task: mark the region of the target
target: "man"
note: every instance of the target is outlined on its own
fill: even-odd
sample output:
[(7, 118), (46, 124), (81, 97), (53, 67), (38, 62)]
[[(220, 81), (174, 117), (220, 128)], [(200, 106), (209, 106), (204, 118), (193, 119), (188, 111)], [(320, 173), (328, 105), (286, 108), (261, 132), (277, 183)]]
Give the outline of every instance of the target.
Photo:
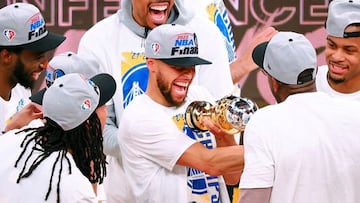
[[(86, 32), (80, 41), (78, 50), (78, 54), (89, 56), (98, 60), (103, 71), (111, 74), (116, 78), (118, 89), (113, 98), (113, 105), (108, 108), (109, 117), (104, 134), (104, 151), (108, 155), (109, 163), (108, 167), (109, 172), (104, 184), (108, 203), (116, 202), (133, 202), (131, 192), (127, 186), (127, 178), (123, 172), (117, 139), (119, 121), (124, 110), (133, 98), (145, 92), (148, 80), (148, 70), (145, 62), (144, 51), (145, 39), (152, 29), (162, 24), (175, 23), (192, 27), (200, 39), (199, 46), (203, 48), (199, 53), (202, 57), (212, 59), (211, 68), (198, 66), (196, 77), (192, 83), (205, 86), (215, 98), (219, 99), (233, 92), (235, 83), (239, 81), (241, 77), (257, 67), (251, 59), (251, 49), (242, 57), (240, 57), (229, 66), (229, 56), (224, 41), (223, 36), (213, 22), (193, 12), (191, 1), (175, 0), (163, 1), (145, 0), (122, 0), (121, 9), (115, 14), (99, 22)], [(254, 42), (267, 40), (275, 31), (272, 27), (259, 35)]]
[(0, 136), (0, 142), (2, 146), (0, 150), (2, 163), (0, 167), (0, 176), (3, 180), (0, 186), (0, 200), (8, 202), (78, 202), (82, 201), (91, 202), (97, 202), (91, 183), (101, 183), (106, 173), (106, 161), (102, 149), (102, 132), (107, 115), (105, 103), (113, 96), (116, 86), (114, 79), (108, 74), (99, 74), (89, 79), (80, 74), (72, 73), (59, 78), (43, 93), (43, 105), (44, 123), (32, 122), (28, 127), (21, 130), (13, 130)]
[(360, 196), (357, 191), (360, 186), (360, 149), (358, 145), (360, 138), (358, 134), (360, 127), (360, 105), (356, 101), (340, 98), (335, 98), (323, 92), (316, 92), (315, 76), (317, 69), (316, 53), (311, 43), (303, 35), (291, 32), (279, 32), (268, 42), (261, 44), (254, 49), (253, 56), (254, 60), (268, 76), (269, 86), (278, 103), (262, 108), (255, 113), (247, 125), (244, 134), (244, 141), (245, 167), (240, 182), (240, 203), (278, 202), (291, 202), (295, 203), (312, 202), (358, 202)]
[[(48, 61), (46, 56), (46, 52), (56, 48), (65, 40), (65, 37), (48, 32), (46, 28), (45, 21), (38, 8), (33, 5), (25, 3), (15, 3), (0, 9), (0, 30), (2, 34), (0, 36), (0, 98), (0, 130), (3, 131), (5, 124), (7, 107), (7, 103), (11, 98), (11, 92), (14, 87), (19, 84), (26, 88), (31, 88), (36, 80), (38, 79), (41, 72), (46, 68)], [(31, 110), (36, 109), (30, 105), (27, 108)]]
[(71, 52), (64, 52), (54, 56), (47, 65), (46, 71), (45, 78), (46, 87), (41, 90), (37, 94), (33, 95), (28, 99), (33, 102), (26, 106), (32, 106), (37, 108), (29, 111), (29, 108), (25, 108), (12, 115), (12, 119), (6, 124), (4, 131), (8, 131), (12, 129), (20, 128), (27, 125), (31, 121), (37, 118), (43, 118), (41, 107), (42, 101), (42, 95), (45, 91), (54, 81), (56, 79), (66, 74), (73, 73), (80, 73), (86, 77), (90, 78), (95, 75), (99, 72), (99, 67), (98, 63), (94, 60), (89, 58), (89, 59), (79, 56), (75, 53)]
[(323, 91), (328, 93), (333, 96), (346, 97), (360, 101), (360, 0), (335, 0), (330, 2), (328, 10), (328, 17), (326, 22), (327, 42), (325, 50), (325, 54), (327, 65), (319, 67), (317, 79), (317, 87), (318, 91)]
[[(149, 81), (146, 93), (137, 97), (125, 110), (119, 126), (119, 142), (122, 154), (122, 159), (125, 172), (130, 177), (129, 181), (135, 197), (134, 202), (230, 202), (221, 174), (230, 183), (238, 182), (240, 173), (243, 167), (242, 146), (236, 145), (233, 135), (229, 135), (222, 132), (215, 144), (213, 135), (207, 131), (203, 132), (196, 132), (191, 130), (184, 121), (184, 115), (187, 107), (192, 101), (197, 100), (213, 101), (212, 97), (206, 89), (199, 86), (191, 85), (195, 75), (195, 66), (201, 64), (210, 64), (210, 62), (200, 57), (197, 36), (191, 29), (185, 26), (173, 24), (165, 24), (157, 27), (149, 34), (145, 46), (145, 54), (147, 66), (149, 70)], [(205, 189), (197, 187), (202, 183)], [(186, 39), (189, 43), (179, 43)]]

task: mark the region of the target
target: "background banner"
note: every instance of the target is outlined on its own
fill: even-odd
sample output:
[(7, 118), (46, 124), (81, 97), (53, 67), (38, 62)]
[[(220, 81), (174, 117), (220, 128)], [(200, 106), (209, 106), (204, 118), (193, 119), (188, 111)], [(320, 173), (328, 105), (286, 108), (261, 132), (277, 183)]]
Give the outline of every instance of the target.
[[(265, 26), (272, 26), (279, 30), (286, 31), (295, 31), (303, 34), (310, 40), (317, 51), (319, 65), (325, 64), (323, 53), (326, 41), (326, 35), (324, 25), (327, 14), (327, 6), (330, 0), (280, 0), (276, 1), (254, 0), (223, 0), (232, 29), (235, 46), (236, 56), (240, 56), (248, 44), (249, 40), (261, 30)], [(0, 0), (0, 7), (17, 2), (27, 2), (36, 5), (41, 11), (47, 23), (47, 27), (51, 31), (66, 35), (67, 39), (53, 54), (59, 53), (65, 51), (72, 51), (76, 52), (79, 40), (85, 31), (98, 21), (116, 12), (120, 7), (120, 0), (19, 0)], [(266, 78), (260, 71), (253, 71), (240, 81), (241, 91), (241, 96), (251, 98), (261, 106), (274, 103), (275, 101), (270, 92), (267, 85)], [(183, 0), (186, 1), (193, 1), (195, 4), (208, 6), (202, 2), (218, 2), (222, 0)], [(198, 7), (200, 12), (207, 8)], [(202, 1), (197, 4), (196, 1)], [(191, 5), (193, 3), (187, 2)]]

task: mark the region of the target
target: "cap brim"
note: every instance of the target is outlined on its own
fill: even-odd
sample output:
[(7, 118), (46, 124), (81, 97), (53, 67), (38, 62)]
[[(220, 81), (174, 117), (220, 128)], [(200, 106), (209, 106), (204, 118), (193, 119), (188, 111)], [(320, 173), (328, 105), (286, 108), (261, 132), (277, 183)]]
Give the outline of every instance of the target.
[(20, 46), (22, 47), (29, 50), (36, 52), (43, 53), (41, 52), (46, 52), (50, 50), (54, 49), (60, 45), (66, 38), (66, 37), (61, 35), (49, 32), (48, 33), (45, 37), (44, 37), (41, 39), (34, 42), (28, 44), (22, 45)]
[(31, 96), (29, 98), (31, 101), (36, 103), (40, 105), (42, 105), (43, 98), (44, 94), (45, 93), (47, 88), (43, 88), (43, 89), (39, 91), (36, 93), (35, 93)]
[(261, 68), (265, 68), (263, 66), (264, 63), (265, 51), (267, 47), (269, 42), (264, 42), (260, 44), (255, 47), (252, 53), (252, 57), (254, 62)]
[(211, 62), (201, 58), (197, 57), (184, 57), (182, 58), (161, 59), (158, 59), (170, 65), (182, 67), (189, 66), (199, 65), (206, 64), (204, 65), (212, 64)]
[(98, 107), (103, 105), (110, 100), (113, 96), (116, 90), (116, 83), (112, 76), (108, 74), (104, 73), (101, 73), (89, 79), (92, 81), (99, 87), (100, 91), (100, 98), (99, 102)]

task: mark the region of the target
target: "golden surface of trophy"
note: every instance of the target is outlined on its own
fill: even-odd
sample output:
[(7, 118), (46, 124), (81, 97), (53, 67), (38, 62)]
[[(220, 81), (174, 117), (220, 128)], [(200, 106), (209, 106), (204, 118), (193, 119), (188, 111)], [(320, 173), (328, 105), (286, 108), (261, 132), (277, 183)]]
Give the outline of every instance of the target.
[(190, 104), (189, 105), (186, 110), (185, 117), (186, 122), (190, 128), (201, 131), (205, 131), (209, 130), (203, 125), (203, 119), (207, 117), (214, 121), (221, 129), (230, 134), (235, 134), (244, 130), (245, 127), (250, 118), (255, 112), (258, 108), (257, 104), (250, 99), (233, 96), (227, 96), (217, 101), (214, 105), (209, 102), (205, 101), (195, 101)]

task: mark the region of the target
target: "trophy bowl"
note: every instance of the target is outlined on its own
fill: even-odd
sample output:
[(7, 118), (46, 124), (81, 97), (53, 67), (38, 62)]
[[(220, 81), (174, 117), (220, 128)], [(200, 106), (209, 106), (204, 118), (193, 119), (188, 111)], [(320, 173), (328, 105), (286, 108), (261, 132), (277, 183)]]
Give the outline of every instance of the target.
[(225, 116), (228, 123), (232, 128), (229, 129), (229, 133), (235, 133), (240, 132), (244, 130), (251, 117), (258, 109), (258, 107), (256, 103), (255, 103), (251, 100), (247, 98), (239, 98), (239, 97), (231, 100), (225, 112)]
[(186, 109), (185, 118), (186, 122), (190, 128), (201, 131), (209, 130), (202, 124), (203, 117), (208, 117), (212, 120), (224, 131), (230, 134), (235, 134), (243, 131), (251, 116), (257, 111), (258, 107), (256, 103), (251, 100), (247, 98), (242, 98), (234, 96), (227, 96), (217, 101), (215, 105), (205, 101), (195, 101), (190, 104)]

